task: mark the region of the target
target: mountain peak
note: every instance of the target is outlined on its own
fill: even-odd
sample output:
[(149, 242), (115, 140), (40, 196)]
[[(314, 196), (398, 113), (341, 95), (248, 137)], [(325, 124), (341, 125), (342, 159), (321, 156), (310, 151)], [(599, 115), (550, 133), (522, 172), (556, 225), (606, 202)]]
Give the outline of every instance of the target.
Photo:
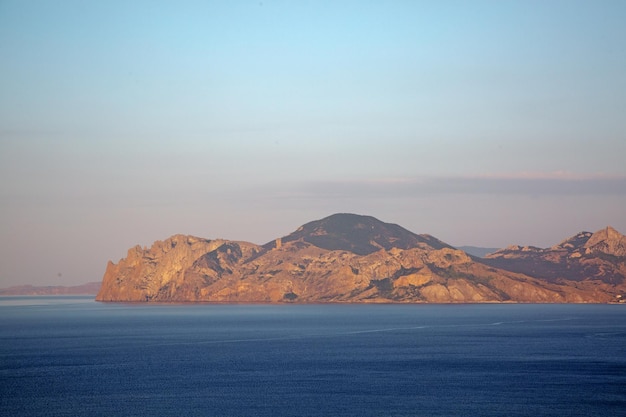
[(302, 226), (288, 236), (282, 238), (282, 243), (301, 240), (323, 249), (348, 251), (360, 255), (366, 255), (382, 249), (387, 250), (393, 248), (406, 249), (423, 246), (434, 249), (441, 249), (450, 246), (429, 235), (418, 235), (396, 224), (382, 222), (374, 217), (349, 213), (337, 213), (316, 221), (310, 222)]
[(600, 252), (611, 255), (621, 257), (626, 256), (626, 237), (610, 226), (607, 227), (592, 234), (584, 245), (587, 254)]

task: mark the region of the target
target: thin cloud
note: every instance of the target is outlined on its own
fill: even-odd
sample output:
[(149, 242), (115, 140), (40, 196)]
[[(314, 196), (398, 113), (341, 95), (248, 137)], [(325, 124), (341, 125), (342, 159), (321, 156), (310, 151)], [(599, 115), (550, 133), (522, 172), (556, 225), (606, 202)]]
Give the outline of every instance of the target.
[(300, 195), (307, 195), (319, 197), (345, 197), (358, 198), (363, 197), (400, 198), (404, 197), (411, 198), (432, 195), (457, 194), (492, 195), (522, 195), (537, 196), (566, 195), (626, 195), (626, 176), (616, 176), (594, 175), (584, 176), (565, 173), (543, 174), (523, 174), (512, 175), (493, 175), (471, 176), (432, 177), (354, 181), (347, 180), (310, 182), (303, 186)]

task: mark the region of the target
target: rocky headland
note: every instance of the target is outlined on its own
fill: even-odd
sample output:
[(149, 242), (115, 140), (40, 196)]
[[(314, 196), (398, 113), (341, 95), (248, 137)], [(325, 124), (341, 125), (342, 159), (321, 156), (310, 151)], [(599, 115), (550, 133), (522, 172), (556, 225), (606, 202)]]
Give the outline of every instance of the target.
[(261, 245), (238, 241), (205, 239), (186, 235), (175, 235), (148, 248), (134, 247), (116, 264), (109, 261), (96, 300), (112, 302), (167, 302), (344, 303), (377, 303), (524, 302), (559, 303), (618, 302), (626, 291), (626, 238), (610, 227), (595, 233), (583, 232), (548, 249), (513, 246), (497, 251), (483, 259), (469, 255), (429, 235), (413, 233), (397, 225), (383, 222), (372, 217), (352, 214), (336, 214), (307, 224), (290, 234)]

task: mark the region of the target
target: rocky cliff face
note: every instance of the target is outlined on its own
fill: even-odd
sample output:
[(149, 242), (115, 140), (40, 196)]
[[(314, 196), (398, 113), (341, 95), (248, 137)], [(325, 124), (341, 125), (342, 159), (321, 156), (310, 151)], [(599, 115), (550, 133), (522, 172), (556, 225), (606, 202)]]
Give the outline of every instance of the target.
[[(245, 242), (210, 240), (178, 235), (154, 244), (151, 248), (133, 247), (117, 265), (109, 262), (97, 300), (104, 301), (215, 302), (513, 302), (605, 302), (614, 300), (624, 289), (614, 283), (596, 279), (560, 282), (538, 278), (497, 268), (492, 265), (477, 262), (465, 253), (427, 235), (417, 235), (398, 226), (381, 222), (373, 217), (339, 214), (304, 225), (292, 234), (260, 246)], [(601, 239), (584, 250), (605, 250)], [(620, 245), (612, 244), (606, 250), (619, 251)], [(523, 248), (507, 249), (510, 253), (524, 252)], [(582, 236), (586, 244), (591, 240)]]
[(222, 245), (225, 241), (203, 239), (191, 236), (175, 235), (164, 241), (156, 241), (150, 249), (137, 246), (128, 250), (127, 257), (117, 264), (108, 263), (102, 286), (96, 299), (126, 301), (146, 301), (157, 298), (165, 300), (178, 292), (178, 287), (186, 285), (184, 274), (200, 257)]
[(611, 227), (606, 227), (608, 228), (599, 231), (591, 235), (584, 245), (584, 251), (585, 255), (603, 254), (621, 258), (626, 256), (626, 236), (622, 235)]

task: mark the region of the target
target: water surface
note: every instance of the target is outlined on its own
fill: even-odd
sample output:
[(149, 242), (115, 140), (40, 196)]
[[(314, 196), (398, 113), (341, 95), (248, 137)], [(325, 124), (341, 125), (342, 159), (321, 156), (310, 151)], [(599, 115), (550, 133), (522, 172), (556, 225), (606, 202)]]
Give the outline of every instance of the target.
[(155, 305), (101, 304), (84, 297), (0, 297), (0, 416), (438, 416), (461, 415), (555, 416), (626, 415), (626, 305), (527, 305), (505, 304), (469, 305)]

